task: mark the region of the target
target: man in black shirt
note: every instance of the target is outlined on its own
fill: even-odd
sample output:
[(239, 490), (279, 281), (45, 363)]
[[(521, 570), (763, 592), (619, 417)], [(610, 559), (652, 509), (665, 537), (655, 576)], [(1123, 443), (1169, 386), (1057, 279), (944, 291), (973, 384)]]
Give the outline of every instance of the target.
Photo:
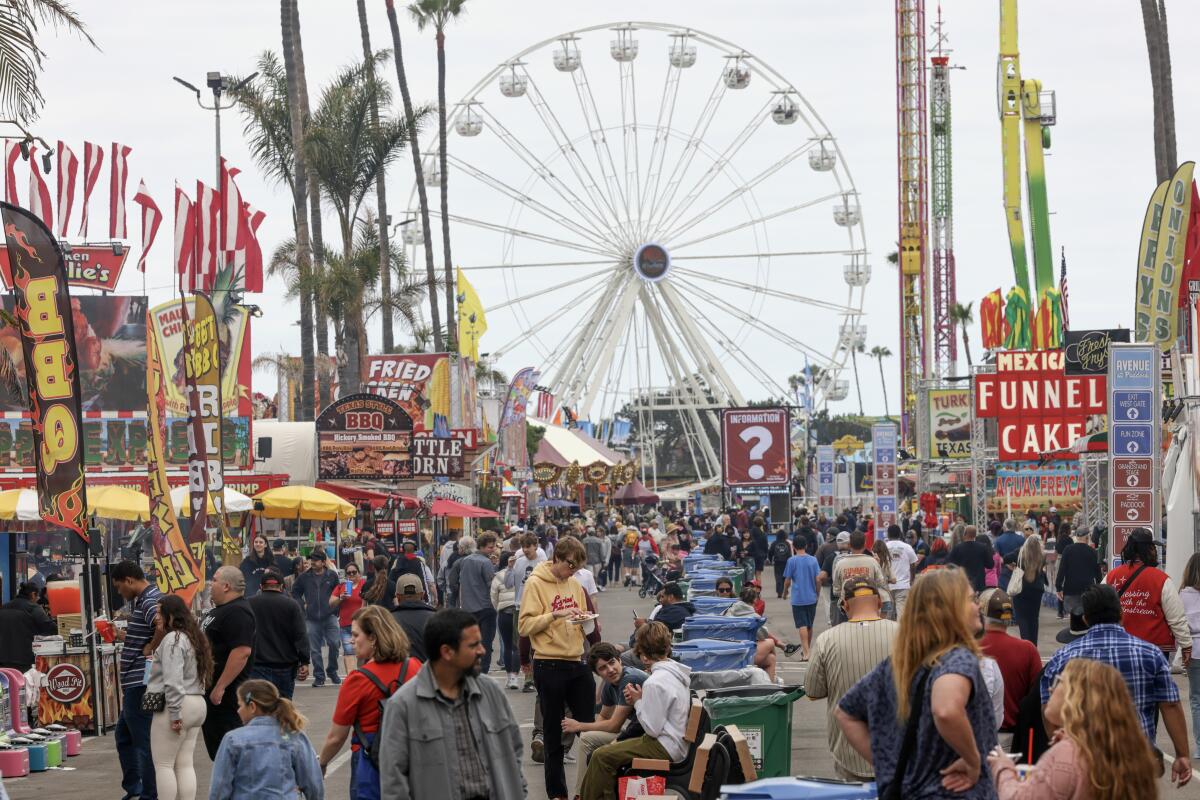
[(215, 760), (220, 743), (225, 733), (242, 725), (237, 712), (236, 688), (248, 678), (254, 663), (253, 651), (256, 629), (254, 612), (244, 596), (245, 580), (240, 568), (222, 565), (214, 574), (211, 584), (211, 596), (214, 606), (204, 617), (202, 625), (212, 647), (214, 684), (206, 698), (207, 714), (201, 730), (210, 759)]
[(703, 553), (707, 555), (719, 555), (723, 560), (730, 561), (731, 551), (731, 543), (722, 525), (718, 524), (714, 528), (712, 533), (706, 541)]
[(975, 592), (982, 592), (986, 587), (985, 572), (994, 566), (994, 552), (990, 542), (977, 540), (977, 528), (972, 525), (966, 527), (963, 533), (963, 541), (953, 548), (948, 557), (948, 562), (963, 568)]
[(293, 559), (287, 555), (287, 550), (286, 541), (282, 539), (276, 538), (272, 544), (273, 559), (275, 568), (284, 579), (293, 574), (294, 570)]
[(396, 622), (403, 628), (408, 637), (410, 645), (410, 655), (423, 661), (429, 661), (424, 645), (424, 630), (426, 622), (435, 613), (435, 609), (424, 601), (424, 581), (416, 576), (409, 574), (403, 574), (396, 580), (395, 608), (391, 613)]
[(1081, 597), (1084, 590), (1100, 581), (1100, 565), (1096, 550), (1088, 543), (1088, 532), (1085, 527), (1074, 531), (1073, 541), (1065, 547), (1060, 558), (1055, 584), (1058, 598), (1071, 620), (1070, 630), (1074, 633), (1085, 631), (1087, 626), (1083, 623)]
[(0, 667), (16, 669), (22, 672), (29, 670), (34, 664), (33, 642), (35, 636), (47, 636), (57, 633), (56, 625), (34, 601), (38, 593), (37, 587), (31, 583), (21, 583), (13, 600), (0, 609)]
[(255, 618), (254, 664), (250, 671), (250, 678), (266, 680), (276, 686), (283, 697), (292, 699), (296, 680), (306, 680), (310, 661), (308, 635), (302, 610), (297, 602), (282, 592), (283, 578), (275, 569), (269, 568), (261, 575), (260, 592), (248, 601)]

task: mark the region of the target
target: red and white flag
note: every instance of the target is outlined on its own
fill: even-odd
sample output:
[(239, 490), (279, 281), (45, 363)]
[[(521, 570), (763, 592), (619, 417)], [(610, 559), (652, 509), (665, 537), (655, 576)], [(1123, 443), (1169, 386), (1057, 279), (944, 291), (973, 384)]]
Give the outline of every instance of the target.
[(198, 181), (196, 193), (195, 212), (195, 249), (196, 255), (194, 269), (196, 276), (194, 280), (195, 287), (202, 291), (209, 291), (215, 282), (218, 266), (220, 193)]
[(29, 158), (30, 166), (29, 191), (29, 211), (41, 219), (52, 232), (53, 229), (53, 200), (47, 183), (41, 172), (35, 146), (31, 146)]
[(244, 289), (248, 292), (263, 292), (263, 259), (261, 247), (257, 238), (257, 230), (265, 218), (265, 212), (255, 209), (248, 203), (243, 203), (242, 209), (245, 222), (248, 229), (246, 246), (242, 252), (244, 256)]
[(162, 220), (162, 213), (154, 201), (149, 195), (144, 180), (141, 180), (138, 191), (133, 200), (142, 207), (142, 253), (138, 263), (138, 270), (144, 273), (146, 260)]
[(229, 166), (227, 161), (222, 157), (219, 190), (222, 201), (220, 208), (220, 237), (218, 249), (221, 255), (220, 265), (223, 265), (237, 260), (237, 252), (244, 249), (249, 230), (244, 216), (240, 191), (233, 179), (241, 170)]
[(175, 191), (175, 212), (174, 257), (179, 284), (182, 290), (185, 286), (189, 290), (194, 290), (195, 234), (194, 205), (176, 182)]
[(110, 212), (109, 235), (112, 239), (127, 238), (126, 211), (126, 186), (128, 174), (127, 163), (131, 148), (113, 141), (110, 168)]
[(81, 224), (79, 232), (80, 237), (88, 237), (88, 207), (91, 194), (98, 180), (104, 158), (104, 151), (101, 145), (85, 142), (84, 153), (84, 180), (81, 213)]
[(5, 177), (6, 190), (5, 201), (13, 205), (20, 205), (16, 183), (15, 169), (16, 163), (20, 156), (20, 148), (18, 140), (6, 139), (4, 145)]
[(553, 394), (546, 391), (540, 391), (537, 404), (537, 417), (543, 420), (548, 420), (553, 412), (555, 401)]
[(59, 140), (57, 144), (57, 192), (58, 234), (60, 238), (65, 239), (68, 235), (68, 227), (76, 193), (76, 186), (79, 164), (78, 158), (63, 141)]

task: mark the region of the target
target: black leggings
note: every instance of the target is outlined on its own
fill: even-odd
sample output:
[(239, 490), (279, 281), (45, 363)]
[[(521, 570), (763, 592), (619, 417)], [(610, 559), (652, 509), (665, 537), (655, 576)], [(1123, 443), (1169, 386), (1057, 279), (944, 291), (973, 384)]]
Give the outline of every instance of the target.
[(1035, 592), (1026, 585), (1021, 592), (1013, 598), (1013, 609), (1021, 638), (1036, 645), (1038, 640), (1041, 603), (1043, 592)]
[(782, 597), (784, 592), (784, 585), (785, 581), (784, 576), (784, 572), (786, 568), (786, 562), (781, 563), (777, 561), (773, 564), (774, 568), (775, 585), (777, 596)]
[(562, 722), (568, 708), (576, 721), (588, 723), (593, 722), (595, 713), (595, 680), (583, 661), (547, 660), (535, 658), (533, 663), (535, 684), (543, 715), (544, 769), (547, 796), (553, 798), (569, 796), (563, 761)]

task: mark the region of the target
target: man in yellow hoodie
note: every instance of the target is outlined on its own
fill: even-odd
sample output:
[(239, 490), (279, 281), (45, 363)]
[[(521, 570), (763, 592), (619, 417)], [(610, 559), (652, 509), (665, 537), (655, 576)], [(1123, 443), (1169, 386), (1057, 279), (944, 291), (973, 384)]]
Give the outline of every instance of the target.
[(518, 634), (529, 638), (532, 652), (534, 681), (543, 715), (545, 782), (548, 798), (568, 798), (568, 791), (563, 763), (562, 722), (569, 707), (576, 722), (594, 722), (595, 682), (583, 659), (586, 647), (585, 628), (593, 625), (582, 586), (572, 575), (586, 563), (586, 552), (579, 540), (570, 536), (561, 538), (555, 548), (552, 561), (539, 563), (525, 583), (518, 620)]

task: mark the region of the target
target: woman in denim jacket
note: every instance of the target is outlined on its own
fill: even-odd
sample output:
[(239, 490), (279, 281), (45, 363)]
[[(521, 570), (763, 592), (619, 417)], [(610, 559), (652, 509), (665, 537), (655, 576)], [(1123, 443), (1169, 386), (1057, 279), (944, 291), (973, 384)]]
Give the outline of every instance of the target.
[(319, 800), (323, 800), (323, 782), (316, 755), (310, 742), (302, 732), (305, 722), (290, 701), (281, 697), (273, 684), (262, 680), (248, 680), (237, 688), (238, 714), (245, 726), (224, 735), (212, 770), (209, 800)]

